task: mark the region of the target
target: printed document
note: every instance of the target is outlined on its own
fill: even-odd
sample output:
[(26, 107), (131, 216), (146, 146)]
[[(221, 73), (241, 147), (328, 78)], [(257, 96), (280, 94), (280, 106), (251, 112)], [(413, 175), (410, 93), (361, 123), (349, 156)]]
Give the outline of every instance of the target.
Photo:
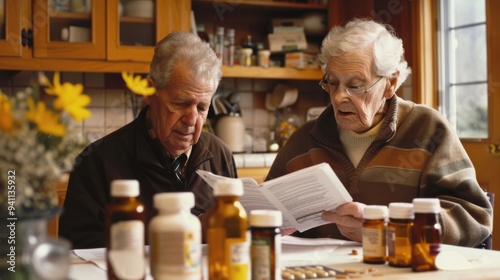
[(283, 228), (294, 228), (302, 232), (308, 229), (329, 223), (321, 219), (321, 214), (325, 211), (333, 211), (339, 206), (348, 202), (352, 202), (352, 198), (331, 168), (329, 164), (325, 163), (321, 163), (265, 182), (260, 185), (252, 178), (229, 178), (217, 175), (207, 171), (201, 170), (196, 171), (209, 185), (213, 187), (217, 180), (241, 180), (244, 188), (244, 194), (239, 200), (249, 215), (251, 210), (264, 209), (280, 210), (283, 215)]

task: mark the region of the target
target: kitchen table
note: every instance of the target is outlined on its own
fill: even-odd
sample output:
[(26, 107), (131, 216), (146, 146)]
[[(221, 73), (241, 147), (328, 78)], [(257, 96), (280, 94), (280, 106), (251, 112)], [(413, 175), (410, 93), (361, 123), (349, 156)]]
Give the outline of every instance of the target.
[[(446, 260), (451, 267), (445, 267), (439, 271), (425, 272), (412, 272), (410, 268), (398, 268), (383, 264), (376, 265), (362, 263), (362, 247), (359, 243), (330, 239), (318, 239), (308, 240), (288, 236), (283, 238), (281, 261), (282, 267), (308, 266), (324, 266), (339, 271), (366, 272), (361, 278), (382, 279), (437, 279), (441, 280), (450, 279), (500, 279), (500, 251), (469, 248), (447, 245), (442, 245), (439, 261)], [(95, 280), (106, 279), (105, 262), (104, 256), (105, 248), (86, 250), (73, 250), (69, 275), (68, 279), (81, 280)], [(204, 272), (206, 276), (206, 251), (204, 250)], [(321, 279), (336, 279), (334, 278), (317, 278)], [(370, 268), (373, 272), (367, 272)], [(153, 279), (148, 275), (147, 279)]]

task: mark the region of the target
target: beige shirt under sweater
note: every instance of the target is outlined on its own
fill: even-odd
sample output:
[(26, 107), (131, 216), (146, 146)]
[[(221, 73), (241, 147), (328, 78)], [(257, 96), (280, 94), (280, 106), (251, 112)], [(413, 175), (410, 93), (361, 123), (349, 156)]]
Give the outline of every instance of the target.
[(383, 118), (380, 122), (371, 129), (365, 132), (361, 133), (357, 133), (353, 131), (344, 129), (338, 126), (339, 133), (339, 137), (345, 149), (347, 155), (351, 161), (354, 167), (356, 168), (363, 156), (366, 151), (370, 145), (375, 139), (379, 132), (383, 122)]

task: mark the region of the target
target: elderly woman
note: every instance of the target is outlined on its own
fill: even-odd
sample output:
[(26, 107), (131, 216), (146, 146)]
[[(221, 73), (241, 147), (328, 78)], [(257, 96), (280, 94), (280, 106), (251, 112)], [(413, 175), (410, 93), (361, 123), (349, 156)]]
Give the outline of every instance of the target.
[(324, 212), (321, 218), (332, 223), (295, 235), (306, 237), (327, 237), (347, 239), (361, 242), (362, 213), (365, 205), (387, 205), (392, 202), (409, 202), (418, 197), (434, 197), (440, 199), (441, 209), (442, 243), (465, 246), (476, 246), (490, 235), (492, 228), (492, 207), (476, 180), (474, 168), (459, 139), (440, 113), (429, 107), (403, 100), (394, 94), (411, 72), (405, 60), (402, 41), (383, 25), (369, 20), (354, 19), (344, 27), (334, 27), (324, 39), (319, 57), (325, 74), (319, 84), (330, 96), (331, 104), (317, 119), (306, 123), (294, 133), (279, 153), (270, 170), (267, 180), (322, 162), (329, 163), (355, 201), (341, 206), (334, 212)]

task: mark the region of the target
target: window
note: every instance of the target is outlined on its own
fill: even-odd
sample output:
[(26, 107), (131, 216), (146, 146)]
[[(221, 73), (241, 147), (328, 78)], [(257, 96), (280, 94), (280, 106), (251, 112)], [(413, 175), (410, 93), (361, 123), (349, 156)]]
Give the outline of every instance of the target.
[(441, 0), (439, 6), (439, 39), (440, 44), (439, 53), (439, 69), (440, 107), (452, 126), (457, 132), (460, 138), (477, 139), (488, 138), (488, 111), (487, 68), (486, 23), (485, 0), (472, 1), (468, 0)]

